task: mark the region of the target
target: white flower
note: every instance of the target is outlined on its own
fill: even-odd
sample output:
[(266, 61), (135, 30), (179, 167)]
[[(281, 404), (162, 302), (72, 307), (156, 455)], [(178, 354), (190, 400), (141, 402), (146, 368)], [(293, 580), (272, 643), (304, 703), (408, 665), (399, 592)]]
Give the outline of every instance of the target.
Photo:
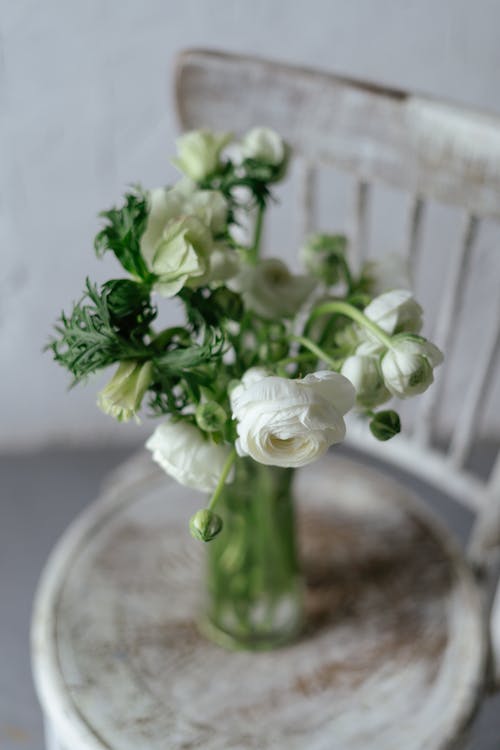
[(276, 376), (266, 376), (265, 371), (250, 369), (230, 394), (233, 416), (237, 421), (237, 435), (236, 448), (240, 456), (248, 455), (260, 463), (284, 467), (300, 467), (312, 462), (324, 454), (330, 445), (342, 441), (345, 435), (345, 426), (343, 415), (353, 407), (355, 396), (354, 388), (348, 380), (337, 373), (329, 371), (319, 371), (302, 379), (292, 380)]
[(394, 253), (389, 253), (376, 260), (371, 260), (364, 263), (362, 270), (362, 274), (368, 281), (370, 294), (376, 296), (395, 289), (410, 289), (412, 286), (410, 276), (410, 267), (407, 259), (401, 255)]
[(407, 398), (424, 392), (433, 381), (433, 368), (441, 364), (443, 357), (442, 353), (434, 344), (419, 336), (401, 336), (394, 337), (392, 345), (383, 357), (381, 363), (381, 369), (386, 387), (392, 394), (401, 398)]
[(212, 240), (209, 230), (200, 220), (193, 216), (187, 216), (169, 222), (165, 227), (160, 237), (156, 243), (142, 244), (142, 254), (150, 270), (158, 277), (155, 283), (155, 288), (162, 296), (171, 297), (178, 293), (189, 281), (191, 286), (199, 285), (209, 268), (209, 255), (212, 249)]
[(197, 188), (196, 183), (189, 179), (185, 178), (177, 183), (174, 187), (166, 192), (171, 194), (173, 199), (178, 201), (179, 210), (179, 214), (186, 215), (194, 215), (202, 221), (211, 231), (215, 235), (222, 233), (226, 227), (228, 215), (228, 202), (222, 193), (217, 190), (202, 190)]
[(171, 189), (158, 188), (148, 191), (148, 217), (146, 227), (140, 242), (142, 255), (146, 258), (152, 257), (169, 223), (174, 220), (191, 215), (197, 217), (214, 235), (223, 232), (227, 222), (228, 204), (221, 192), (214, 190), (198, 190), (193, 182), (187, 179), (181, 181)]
[(102, 411), (112, 416), (119, 421), (127, 421), (136, 416), (140, 408), (145, 393), (151, 382), (152, 370), (152, 362), (141, 363), (136, 361), (124, 361), (121, 362), (111, 380), (99, 393), (97, 403)]
[(220, 151), (232, 140), (232, 135), (228, 133), (218, 133), (208, 130), (195, 130), (187, 133), (176, 140), (178, 156), (171, 161), (190, 178), (197, 182), (201, 181), (216, 172), (219, 166)]
[(150, 191), (148, 195), (149, 210), (147, 224), (140, 242), (141, 252), (150, 270), (160, 276), (154, 288), (164, 296), (173, 296), (187, 283), (192, 286), (220, 282), (233, 277), (240, 268), (239, 256), (236, 252), (222, 244), (213, 244), (213, 234), (220, 234), (227, 224), (228, 204), (221, 192), (214, 190), (198, 190), (192, 181), (184, 179), (171, 189), (158, 188)]
[(389, 399), (391, 395), (385, 386), (379, 363), (379, 358), (363, 351), (363, 345), (361, 345), (354, 355), (348, 357), (344, 362), (341, 369), (341, 374), (348, 378), (353, 385), (356, 391), (356, 401), (359, 406), (367, 408), (372, 408), (383, 403)]
[(272, 166), (278, 166), (283, 162), (286, 156), (286, 149), (284, 141), (278, 133), (271, 129), (266, 127), (255, 127), (246, 134), (242, 141), (241, 146), (242, 152), (244, 157)]
[(152, 452), (154, 461), (158, 463), (162, 468), (178, 482), (192, 488), (207, 492), (211, 492), (216, 488), (230, 451), (228, 446), (216, 445), (204, 437), (201, 431), (190, 423), (167, 421), (158, 426), (146, 443), (146, 447)]
[(397, 289), (385, 293), (373, 299), (365, 309), (364, 314), (390, 335), (401, 332), (418, 333), (422, 327), (422, 308), (413, 297), (411, 290)]
[(273, 258), (261, 260), (257, 265), (246, 265), (230, 285), (234, 290), (241, 293), (246, 308), (266, 318), (294, 317), (315, 286), (315, 281), (309, 276), (292, 274), (283, 261)]
[(241, 268), (241, 260), (239, 254), (232, 248), (223, 244), (219, 244), (213, 246), (208, 259), (208, 267), (206, 273), (197, 280), (197, 285), (208, 284), (213, 288), (227, 281), (237, 275)]

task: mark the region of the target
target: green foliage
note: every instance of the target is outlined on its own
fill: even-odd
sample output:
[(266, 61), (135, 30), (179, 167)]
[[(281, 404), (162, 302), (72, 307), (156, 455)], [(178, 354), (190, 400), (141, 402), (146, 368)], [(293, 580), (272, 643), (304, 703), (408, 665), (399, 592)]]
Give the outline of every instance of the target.
[(106, 221), (104, 228), (96, 235), (94, 243), (95, 251), (98, 257), (102, 257), (106, 251), (112, 251), (125, 270), (138, 279), (148, 283), (154, 282), (154, 276), (148, 269), (140, 251), (140, 241), (146, 226), (148, 214), (147, 197), (138, 185), (133, 192), (125, 194), (123, 207), (119, 208), (114, 207), (100, 214)]
[(278, 168), (262, 164), (251, 159), (246, 159), (240, 169), (230, 159), (226, 162), (218, 173), (199, 184), (201, 189), (219, 189), (234, 207), (242, 205), (235, 200), (233, 191), (237, 188), (247, 188), (253, 197), (251, 203), (265, 207), (267, 203), (272, 197), (268, 184), (277, 181), (282, 177), (278, 175)]
[(75, 304), (69, 317), (62, 313), (55, 330), (58, 335), (50, 341), (47, 348), (52, 350), (55, 361), (65, 367), (73, 376), (72, 386), (83, 380), (92, 373), (116, 362), (129, 359), (144, 360), (149, 358), (147, 347), (134, 336), (129, 335), (119, 326), (123, 319), (116, 315), (116, 310), (110, 309), (109, 298), (113, 291), (113, 286), (100, 290), (87, 279), (85, 293), (79, 302)]
[(126, 279), (119, 279), (106, 282), (103, 286), (103, 294), (106, 299), (111, 323), (123, 334), (136, 341), (141, 340), (148, 333), (151, 324), (157, 315), (157, 308), (151, 304), (149, 287), (141, 283)]
[(190, 335), (186, 329), (172, 328), (165, 331), (152, 342), (153, 382), (150, 388), (151, 394), (149, 405), (154, 414), (179, 413), (189, 404), (197, 404), (201, 400), (201, 387), (212, 388), (218, 379), (217, 369), (224, 352), (225, 338), (220, 330), (213, 328), (204, 328), (200, 342)]
[(194, 343), (187, 346), (180, 346), (161, 354), (154, 354), (154, 361), (157, 369), (168, 371), (169, 374), (184, 372), (186, 370), (192, 370), (202, 365), (208, 364), (221, 356), (224, 345), (224, 338), (221, 332), (214, 328), (209, 328), (205, 330), (202, 343)]
[(85, 293), (67, 317), (63, 312), (55, 329), (57, 335), (49, 343), (48, 348), (52, 350), (55, 360), (72, 373), (74, 385), (93, 373), (112, 364), (128, 360), (151, 361), (153, 365), (150, 406), (156, 414), (179, 411), (191, 401), (198, 402), (200, 398), (200, 388), (211, 383), (216, 377), (209, 366), (222, 358), (225, 342), (223, 334), (219, 329), (204, 326), (198, 333), (179, 326), (167, 329), (156, 337), (151, 337), (150, 324), (156, 315), (156, 309), (151, 305), (148, 287), (128, 280), (114, 280), (106, 283), (100, 290), (87, 279)]
[(187, 319), (190, 325), (196, 330), (200, 330), (206, 327), (224, 327), (224, 322), (228, 319), (237, 320), (243, 315), (243, 307), (240, 295), (233, 292), (225, 287), (220, 287), (214, 290), (203, 287), (195, 290), (185, 287), (177, 294), (184, 305)]

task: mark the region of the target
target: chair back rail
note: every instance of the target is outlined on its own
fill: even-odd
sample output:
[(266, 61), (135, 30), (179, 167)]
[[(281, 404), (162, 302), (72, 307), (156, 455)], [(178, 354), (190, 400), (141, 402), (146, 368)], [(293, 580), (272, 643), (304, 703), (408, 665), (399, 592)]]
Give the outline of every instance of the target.
[[(443, 351), (450, 353), (458, 330), (457, 319), (461, 309), (465, 290), (467, 274), (470, 264), (472, 250), (477, 234), (478, 221), (475, 217), (468, 215), (465, 220), (462, 239), (459, 247), (459, 251), (452, 259), (447, 277), (444, 282), (442, 293), (442, 299), (435, 329), (432, 336), (433, 340)], [(437, 383), (421, 397), (415, 431), (415, 437), (422, 444), (428, 444), (433, 437), (437, 407), (442, 395), (448, 369), (445, 365), (437, 375)]]
[[(176, 104), (182, 129), (205, 127), (242, 132), (256, 124), (266, 124), (280, 132), (299, 156), (299, 198), (302, 235), (313, 229), (318, 190), (318, 170), (328, 165), (355, 175), (350, 246), (356, 264), (366, 259), (369, 237), (370, 200), (377, 183), (399, 189), (410, 196), (406, 235), (406, 249), (412, 269), (418, 265), (428, 204), (433, 201), (460, 208), (464, 216), (461, 242), (448, 267), (432, 339), (448, 354), (453, 348), (469, 270), (482, 218), (500, 220), (500, 117), (405, 92), (320, 72), (249, 57), (195, 49), (179, 55), (176, 73)], [(464, 469), (478, 426), (478, 416), (493, 375), (500, 342), (500, 327), (498, 323), (465, 394), (447, 454), (434, 447), (436, 414), (447, 382), (446, 362), (440, 370), (434, 386), (419, 400), (413, 433), (408, 437), (399, 436), (390, 447), (354, 433), (350, 442), (438, 485), (457, 500), (479, 513), (473, 537), (475, 561), (481, 555), (482, 537), (491, 546), (481, 529), (495, 529), (495, 544), (500, 545), (500, 511), (500, 461), (489, 485)]]
[(415, 271), (418, 265), (422, 241), (422, 231), (425, 214), (426, 204), (422, 196), (414, 195), (412, 199), (408, 214), (407, 245), (407, 255), (409, 262), (410, 271), (412, 278), (415, 274)]

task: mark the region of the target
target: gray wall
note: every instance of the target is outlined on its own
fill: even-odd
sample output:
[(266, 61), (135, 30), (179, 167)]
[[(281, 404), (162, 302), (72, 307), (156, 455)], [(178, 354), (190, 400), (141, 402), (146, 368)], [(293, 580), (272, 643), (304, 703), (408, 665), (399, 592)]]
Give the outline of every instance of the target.
[[(79, 296), (86, 273), (97, 280), (105, 278), (116, 266), (94, 260), (91, 243), (97, 227), (96, 212), (117, 200), (128, 183), (140, 180), (148, 187), (167, 182), (175, 176), (169, 163), (176, 126), (169, 88), (176, 51), (189, 46), (219, 47), (303, 64), (417, 90), (500, 112), (500, 3), (490, 0), (420, 0), (416, 3), (402, 0), (218, 0), (171, 2), (164, 0), (16, 0), (0, 1), (0, 142), (2, 151), (0, 175), (0, 343), (1, 347), (0, 448), (10, 448), (54, 441), (134, 440), (138, 427), (117, 425), (94, 407), (98, 381), (65, 395), (68, 378), (40, 351), (58, 311)], [(498, 288), (496, 240), (489, 239), (483, 251), (481, 274), (489, 278), (492, 293)], [(466, 373), (450, 394), (457, 404), (471, 357), (457, 363)], [(470, 328), (472, 338), (481, 337), (480, 317), (473, 307)], [(499, 423), (491, 408), (486, 428), (493, 431)]]

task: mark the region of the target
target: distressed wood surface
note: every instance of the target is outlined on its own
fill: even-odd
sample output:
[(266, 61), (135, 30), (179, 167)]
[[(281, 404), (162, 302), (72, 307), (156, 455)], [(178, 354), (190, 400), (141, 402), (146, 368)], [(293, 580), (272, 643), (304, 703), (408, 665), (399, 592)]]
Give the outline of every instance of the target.
[(34, 615), (33, 638), (34, 672), (39, 695), (47, 716), (51, 750), (154, 750), (202, 748), (209, 750), (305, 750), (364, 750), (368, 747), (401, 750), (451, 748), (470, 721), (483, 684), (486, 648), (480, 593), (463, 560), (444, 531), (401, 486), (357, 464), (334, 457), (299, 473), (297, 487), (300, 509), (300, 539), (305, 572), (308, 627), (300, 642), (267, 654), (229, 653), (200, 638), (193, 621), (199, 604), (203, 546), (189, 538), (186, 520), (202, 499), (141, 461), (112, 482), (104, 496), (75, 522), (56, 549), (42, 579)]
[(339, 76), (261, 59), (201, 50), (190, 50), (180, 56), (176, 83), (179, 117), (183, 128), (210, 127), (221, 130), (245, 131), (252, 123), (266, 124), (278, 129), (297, 152), (311, 162), (324, 165), (333, 165), (352, 172), (365, 182), (381, 182), (447, 203), (465, 207), (474, 215), (500, 218), (500, 117), (417, 95)]

